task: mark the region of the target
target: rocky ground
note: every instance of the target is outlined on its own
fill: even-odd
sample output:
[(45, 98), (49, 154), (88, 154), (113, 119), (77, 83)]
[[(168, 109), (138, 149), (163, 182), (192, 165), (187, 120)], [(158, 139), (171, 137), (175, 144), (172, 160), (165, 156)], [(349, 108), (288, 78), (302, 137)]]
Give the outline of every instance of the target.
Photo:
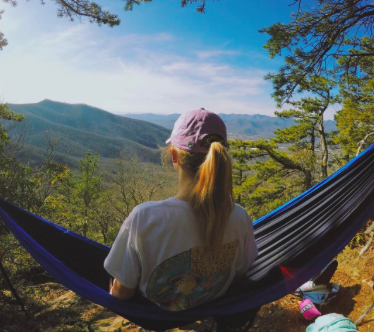
[[(74, 294), (53, 281), (39, 270), (15, 285), (20, 295), (25, 302), (29, 317), (23, 313), (7, 288), (3, 278), (0, 281), (0, 332), (55, 332), (59, 331), (112, 332), (129, 332), (142, 331), (142, 329), (123, 318)], [(374, 250), (372, 246), (360, 259), (359, 254), (360, 248), (353, 249), (346, 248), (338, 257), (339, 267), (332, 281), (338, 283), (342, 286), (337, 303), (321, 307), (322, 314), (334, 312), (343, 314), (354, 321), (364, 313), (374, 301)], [(299, 312), (300, 298), (290, 295), (275, 302), (262, 307), (250, 332), (304, 332), (310, 322), (306, 321)], [(212, 318), (171, 331), (211, 331), (215, 331)], [(358, 327), (361, 332), (367, 332), (374, 331), (374, 309)]]

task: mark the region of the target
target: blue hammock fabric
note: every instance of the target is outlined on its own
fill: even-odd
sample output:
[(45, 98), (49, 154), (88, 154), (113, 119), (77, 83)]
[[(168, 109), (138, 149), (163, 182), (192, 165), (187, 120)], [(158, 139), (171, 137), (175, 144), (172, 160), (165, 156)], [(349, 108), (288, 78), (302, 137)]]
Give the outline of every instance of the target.
[(223, 297), (201, 306), (178, 312), (167, 311), (139, 296), (129, 301), (120, 301), (107, 292), (110, 277), (103, 267), (103, 263), (111, 247), (100, 244), (26, 211), (0, 198), (0, 215), (6, 226), (31, 255), (59, 282), (68, 288), (91, 301), (101, 305), (147, 329), (162, 330), (178, 327), (209, 316), (223, 316), (246, 311), (276, 300), (290, 293), (313, 276), (330, 262), (347, 244), (374, 213), (374, 144), (329, 177), (294, 199), (254, 222), (255, 237), (259, 248), (259, 255), (243, 281), (234, 287)]

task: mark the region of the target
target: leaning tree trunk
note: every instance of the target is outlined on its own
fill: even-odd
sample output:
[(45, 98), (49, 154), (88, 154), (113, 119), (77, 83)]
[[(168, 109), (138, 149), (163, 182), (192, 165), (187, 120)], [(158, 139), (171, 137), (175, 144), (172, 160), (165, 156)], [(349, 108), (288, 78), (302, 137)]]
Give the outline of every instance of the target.
[(357, 157), (360, 153), (362, 148), (366, 143), (369, 137), (373, 135), (374, 135), (374, 132), (373, 132), (366, 134), (366, 135), (358, 144), (358, 148), (356, 154)]
[(326, 139), (326, 135), (323, 122), (323, 116), (319, 123), (318, 130), (320, 138), (320, 143), (322, 155), (321, 158), (321, 175), (323, 179), (327, 177), (328, 175), (327, 168), (328, 170), (328, 149)]

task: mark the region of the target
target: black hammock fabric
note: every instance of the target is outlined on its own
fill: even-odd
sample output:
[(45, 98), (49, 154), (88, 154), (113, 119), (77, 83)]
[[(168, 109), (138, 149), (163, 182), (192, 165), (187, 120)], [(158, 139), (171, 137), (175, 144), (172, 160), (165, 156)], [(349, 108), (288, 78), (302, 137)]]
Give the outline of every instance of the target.
[(183, 311), (175, 312), (167, 311), (138, 296), (129, 301), (121, 301), (108, 294), (107, 290), (110, 277), (103, 267), (103, 262), (109, 251), (109, 247), (102, 245), (30, 213), (0, 198), (0, 215), (6, 226), (39, 263), (59, 282), (80, 295), (113, 311), (118, 314), (148, 329), (163, 330), (182, 326), (188, 323), (210, 316), (223, 316), (248, 310), (276, 300), (292, 292), (324, 267), (342, 250), (374, 212), (374, 145), (373, 145), (329, 177), (294, 199), (254, 222), (255, 237), (259, 248), (259, 255), (243, 281), (224, 296), (209, 303)]

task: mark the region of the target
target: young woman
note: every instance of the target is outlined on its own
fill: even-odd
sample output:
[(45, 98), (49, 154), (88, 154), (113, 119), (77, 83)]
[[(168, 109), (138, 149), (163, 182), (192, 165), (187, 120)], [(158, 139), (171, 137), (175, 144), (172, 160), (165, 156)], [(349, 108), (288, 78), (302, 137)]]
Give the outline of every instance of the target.
[[(179, 189), (176, 196), (162, 201), (144, 203), (136, 207), (123, 224), (104, 265), (106, 269), (115, 279), (111, 292), (112, 295), (124, 300), (131, 298), (136, 291), (164, 309), (173, 311), (184, 310), (208, 302), (225, 294), (235, 278), (243, 276), (250, 267), (257, 256), (257, 248), (254, 237), (252, 222), (245, 209), (234, 203), (232, 180), (232, 166), (228, 151), (227, 135), (225, 125), (219, 116), (202, 108), (183, 114), (176, 122), (164, 153), (167, 165), (171, 157), (173, 165), (179, 177)], [(238, 328), (249, 327), (248, 316), (253, 320), (256, 311), (252, 311), (252, 315), (247, 313), (245, 320), (233, 319)]]

